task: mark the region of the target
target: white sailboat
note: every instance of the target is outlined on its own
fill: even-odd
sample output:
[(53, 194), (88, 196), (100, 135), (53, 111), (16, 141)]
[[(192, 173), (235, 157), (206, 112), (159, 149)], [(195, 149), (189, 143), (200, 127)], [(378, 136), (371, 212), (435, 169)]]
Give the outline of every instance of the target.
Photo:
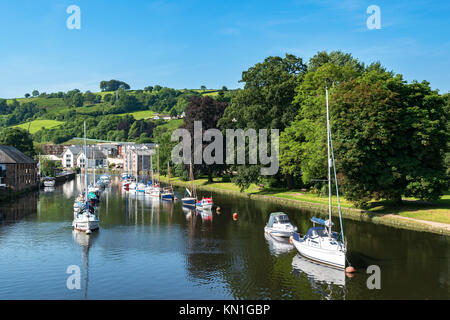
[(88, 193), (88, 180), (86, 167), (87, 165), (87, 157), (86, 134), (86, 123), (84, 123), (85, 145), (85, 187), (84, 206), (76, 210), (74, 205), (74, 218), (72, 223), (73, 229), (85, 232), (88, 234), (95, 230), (99, 229), (99, 220), (95, 213), (95, 209), (89, 204), (87, 195)]
[[(327, 127), (328, 173), (329, 209), (329, 219), (325, 221), (317, 218), (312, 218), (313, 227), (309, 229), (307, 233), (303, 238), (298, 233), (294, 232), (292, 236), (292, 242), (301, 255), (312, 260), (345, 270), (346, 260), (346, 254), (347, 248), (344, 242), (344, 237), (338, 187), (334, 157), (329, 116), (328, 89), (326, 89)], [(331, 169), (334, 168), (334, 176), (335, 180), (341, 231), (339, 234), (332, 231), (333, 224), (331, 221), (332, 214)], [(316, 224), (321, 225), (316, 228)]]

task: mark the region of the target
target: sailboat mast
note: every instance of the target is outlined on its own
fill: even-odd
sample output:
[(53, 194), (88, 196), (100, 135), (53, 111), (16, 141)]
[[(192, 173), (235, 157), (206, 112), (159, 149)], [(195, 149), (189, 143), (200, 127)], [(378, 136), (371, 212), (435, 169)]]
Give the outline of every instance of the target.
[(190, 164), (190, 173), (191, 187), (192, 195), (195, 199), (196, 197), (195, 186), (194, 181), (194, 177), (193, 173), (192, 162)]
[(331, 237), (331, 233), (332, 231), (331, 227), (332, 223), (332, 196), (331, 175), (331, 170), (332, 162), (331, 158), (330, 133), (330, 129), (329, 108), (328, 93), (328, 89), (326, 86), (326, 105), (327, 127), (327, 149), (328, 155), (327, 159), (328, 165), (328, 182), (329, 204), (329, 237)]
[(171, 186), (170, 181), (170, 165), (168, 161), (168, 185)]
[(151, 179), (152, 185), (154, 185), (154, 181), (153, 170), (153, 159), (152, 155), (150, 155), (151, 169)]
[(87, 154), (87, 150), (86, 133), (86, 121), (84, 121), (84, 140), (85, 158), (84, 164), (85, 174), (85, 197), (86, 203), (88, 202), (87, 199), (88, 199), (87, 188), (88, 184), (87, 167), (87, 160), (88, 162)]
[(159, 162), (159, 145), (155, 146), (157, 147), (157, 170), (158, 180), (158, 184), (160, 184), (160, 177)]

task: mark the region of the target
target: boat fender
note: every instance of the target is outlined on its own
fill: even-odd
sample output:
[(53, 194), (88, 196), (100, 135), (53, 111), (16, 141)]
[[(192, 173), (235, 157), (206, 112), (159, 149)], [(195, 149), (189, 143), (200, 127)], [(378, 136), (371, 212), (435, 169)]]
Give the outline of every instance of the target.
[(289, 243), (292, 244), (293, 244), (293, 236), (290, 236), (289, 239)]
[(351, 266), (348, 266), (345, 270), (346, 273), (351, 273), (355, 272), (355, 268)]

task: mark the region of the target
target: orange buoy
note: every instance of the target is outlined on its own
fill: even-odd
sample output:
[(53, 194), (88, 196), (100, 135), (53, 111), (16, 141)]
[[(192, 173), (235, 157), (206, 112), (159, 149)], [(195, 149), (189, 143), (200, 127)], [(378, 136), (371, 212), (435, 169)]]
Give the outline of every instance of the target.
[(178, 200), (177, 196), (176, 198), (175, 196), (174, 200)]
[(351, 273), (355, 272), (355, 268), (351, 266), (348, 266), (345, 270), (346, 273)]
[(290, 236), (289, 239), (289, 243), (292, 244), (293, 244), (293, 236)]
[(235, 213), (233, 215), (233, 220), (237, 221), (236, 220), (238, 219), (238, 215), (239, 214)]

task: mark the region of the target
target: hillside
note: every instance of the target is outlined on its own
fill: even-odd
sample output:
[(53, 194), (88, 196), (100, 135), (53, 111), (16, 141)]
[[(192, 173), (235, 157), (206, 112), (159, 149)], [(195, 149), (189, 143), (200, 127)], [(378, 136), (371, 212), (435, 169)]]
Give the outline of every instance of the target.
[(66, 143), (74, 137), (81, 135), (82, 122), (87, 121), (87, 134), (92, 138), (111, 141), (144, 141), (153, 139), (152, 133), (154, 128), (162, 125), (172, 129), (180, 125), (180, 121), (173, 121), (152, 120), (157, 115), (175, 117), (183, 112), (191, 96), (209, 96), (215, 99), (229, 99), (232, 92), (213, 89), (185, 89), (179, 90), (156, 86), (148, 87), (144, 90), (127, 90), (121, 89), (117, 91), (87, 92), (83, 93), (76, 89), (67, 92), (49, 93), (42, 93), (34, 97), (11, 99), (0, 99), (0, 125), (6, 127), (18, 127), (29, 131), (33, 136), (34, 141), (40, 143)]

